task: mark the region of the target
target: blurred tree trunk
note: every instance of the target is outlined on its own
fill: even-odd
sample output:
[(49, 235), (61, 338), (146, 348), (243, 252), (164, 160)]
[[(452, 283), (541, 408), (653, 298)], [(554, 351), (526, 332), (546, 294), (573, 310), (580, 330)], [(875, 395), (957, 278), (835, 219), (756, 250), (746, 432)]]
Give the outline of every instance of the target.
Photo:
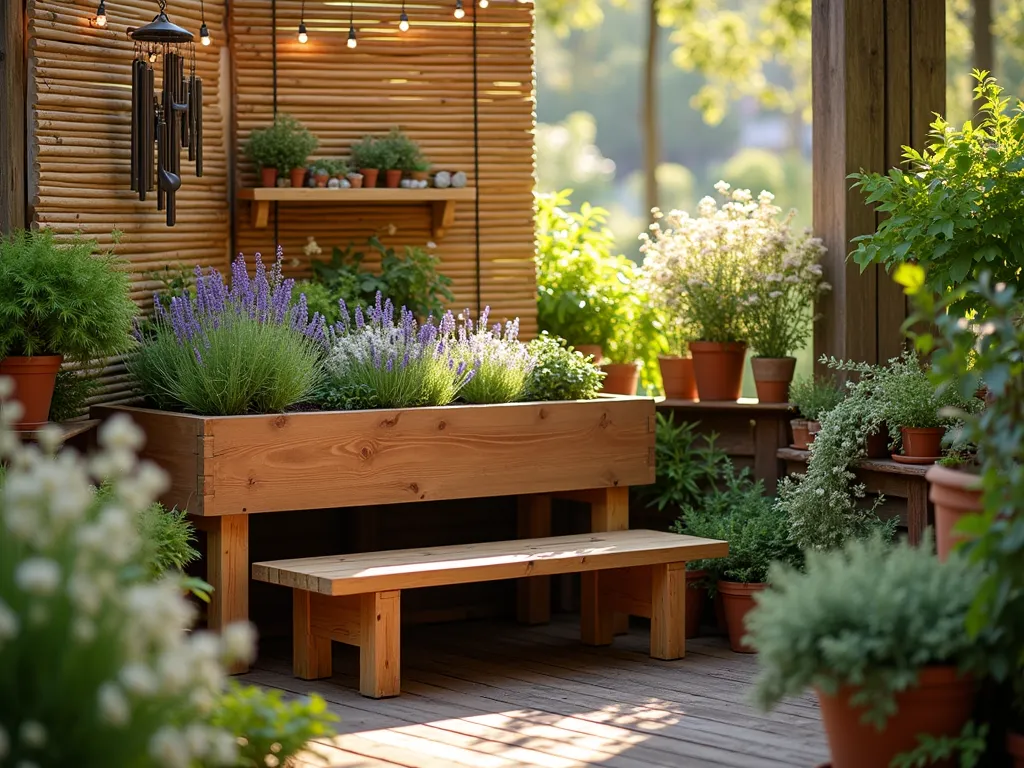
[(973, 67), (994, 74), (995, 64), (994, 42), (992, 29), (993, 17), (993, 0), (973, 0), (974, 9), (972, 30), (973, 46)]
[(658, 119), (658, 69), (660, 28), (658, 22), (658, 0), (649, 0), (646, 57), (644, 72), (642, 118), (644, 148), (644, 202), (646, 215), (650, 216), (651, 209), (658, 206), (658, 187), (656, 173), (660, 158), (660, 135)]

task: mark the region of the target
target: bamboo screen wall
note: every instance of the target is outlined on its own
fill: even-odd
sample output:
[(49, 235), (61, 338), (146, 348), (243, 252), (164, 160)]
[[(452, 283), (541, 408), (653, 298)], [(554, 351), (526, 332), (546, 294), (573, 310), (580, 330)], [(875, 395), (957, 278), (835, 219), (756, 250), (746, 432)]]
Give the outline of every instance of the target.
[[(480, 196), (480, 300), (498, 317), (520, 316), (524, 334), (536, 333), (533, 210), (533, 4), (496, 0), (478, 12), (477, 51), (480, 180), (474, 180), (473, 47), (472, 2), (465, 0), (467, 14), (460, 22), (453, 17), (455, 0), (417, 0), (405, 4), (412, 27), (405, 33), (398, 32), (400, 2), (355, 2), (353, 11), (359, 47), (348, 50), (349, 3), (306, 0), (304, 16), (310, 39), (304, 46), (297, 42), (301, 0), (277, 0), (277, 109), (300, 118), (322, 141), (316, 156), (347, 155), (348, 145), (366, 133), (383, 133), (396, 124), (419, 142), (437, 169), (465, 170)], [(376, 231), (387, 246), (422, 245), (430, 240), (428, 206), (375, 206), (278, 204), (277, 233), (295, 275), (308, 274), (308, 259), (302, 251), (312, 235), (328, 257), (333, 245), (362, 244)], [(271, 122), (274, 110), (272, 11), (270, 0), (232, 0), (230, 25), (235, 57), (235, 107), (237, 116), (238, 180), (241, 186), (254, 186), (255, 173), (239, 151), (252, 129)], [(436, 245), (442, 272), (453, 278), (457, 308), (476, 306), (476, 230), (472, 203), (459, 203), (455, 224)], [(245, 203), (236, 209), (236, 251), (271, 253), (274, 246), (274, 215), (267, 229), (253, 230)]]
[[(94, 0), (28, 0), (30, 44), (30, 143), (29, 192), (34, 224), (64, 233), (81, 231), (109, 248), (115, 228), (124, 234), (114, 251), (131, 262), (136, 299), (143, 303), (158, 284), (150, 275), (166, 265), (225, 265), (231, 223), (228, 214), (226, 135), (222, 104), (221, 72), (226, 70), (224, 10), (217, 2), (206, 2), (206, 20), (216, 44), (208, 47), (197, 45), (197, 68), (204, 81), (204, 177), (196, 179), (193, 166), (183, 158), (182, 186), (178, 196), (178, 224), (173, 228), (166, 227), (164, 213), (157, 212), (154, 197), (142, 204), (130, 189), (130, 129), (132, 44), (125, 29), (151, 21), (158, 7), (150, 0), (107, 0), (109, 25), (103, 29), (92, 26), (97, 4)], [(113, 360), (104, 373), (102, 401), (123, 398), (129, 389), (123, 366)], [(197, 34), (200, 24), (200, 0), (175, 0), (170, 10), (173, 20)]]

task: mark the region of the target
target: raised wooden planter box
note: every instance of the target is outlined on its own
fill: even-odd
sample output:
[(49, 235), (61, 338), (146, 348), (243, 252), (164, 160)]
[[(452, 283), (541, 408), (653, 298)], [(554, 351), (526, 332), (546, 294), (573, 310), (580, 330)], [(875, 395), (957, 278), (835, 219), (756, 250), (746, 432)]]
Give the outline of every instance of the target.
[[(574, 493), (592, 502), (592, 531), (628, 528), (628, 486), (654, 482), (654, 400), (647, 398), (604, 395), (596, 400), (339, 412), (310, 412), (245, 416), (209, 417), (124, 406), (93, 407), (92, 417), (104, 419), (116, 413), (127, 413), (147, 434), (142, 456), (157, 463), (171, 475), (171, 487), (160, 500), (167, 506), (188, 510), (199, 528), (209, 532), (207, 578), (216, 590), (209, 612), (211, 627), (248, 617), (248, 514), (480, 497), (520, 496), (520, 536), (550, 536), (550, 495)], [(547, 610), (542, 588), (536, 583), (520, 612), (529, 621), (543, 620)]]

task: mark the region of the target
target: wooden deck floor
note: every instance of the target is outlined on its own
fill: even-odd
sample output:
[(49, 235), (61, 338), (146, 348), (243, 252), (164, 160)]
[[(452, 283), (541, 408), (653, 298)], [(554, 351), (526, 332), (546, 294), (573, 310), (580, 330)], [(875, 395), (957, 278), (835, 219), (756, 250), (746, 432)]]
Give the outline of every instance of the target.
[(551, 768), (580, 766), (653, 767), (812, 768), (828, 758), (815, 703), (811, 697), (786, 702), (771, 714), (763, 714), (746, 703), (747, 689), (755, 671), (755, 658), (731, 653), (720, 638), (689, 640), (687, 659), (675, 662), (654, 661), (647, 656), (647, 631), (636, 627), (611, 648), (590, 649), (579, 644), (577, 624), (566, 617), (543, 627), (528, 628), (502, 622), (465, 622), (407, 629), (403, 634), (402, 697), (377, 701), (361, 697), (356, 691), (357, 651), (335, 643), (335, 677), (310, 683), (292, 678), (285, 653), (266, 654), (243, 680), (295, 693), (320, 693), (341, 720), (336, 739), (315, 747), (337, 768), (417, 768), (541, 766)]

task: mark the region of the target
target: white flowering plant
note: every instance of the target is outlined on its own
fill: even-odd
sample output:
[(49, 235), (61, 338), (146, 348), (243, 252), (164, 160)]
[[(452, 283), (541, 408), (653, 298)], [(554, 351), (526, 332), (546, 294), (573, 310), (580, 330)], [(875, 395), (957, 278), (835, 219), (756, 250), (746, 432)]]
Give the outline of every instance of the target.
[(127, 417), (113, 417), (98, 432), (99, 451), (87, 460), (70, 450), (58, 451), (61, 430), (52, 426), (39, 432), (38, 445), (22, 445), (9, 428), (23, 412), (19, 403), (5, 400), (12, 392), (11, 380), (0, 377), (0, 459), (7, 465), (0, 488), (0, 765), (21, 768), (62, 768), (92, 765), (108, 768), (207, 768), (239, 765), (242, 729), (219, 728), (213, 720), (225, 705), (226, 664), (251, 659), (255, 636), (249, 624), (231, 625), (220, 637), (206, 631), (190, 631), (195, 611), (183, 595), (181, 575), (170, 572), (154, 581), (146, 566), (146, 555), (135, 517), (150, 506), (167, 481), (157, 466), (135, 459), (143, 434)]
[(822, 258), (826, 251), (821, 239), (811, 236), (810, 229), (795, 233), (791, 226), (794, 210), (780, 220), (781, 209), (771, 204), (769, 193), (761, 193), (758, 216), (764, 218), (766, 233), (757, 252), (753, 278), (758, 287), (746, 297), (746, 322), (747, 340), (758, 357), (781, 358), (789, 356), (805, 345), (811, 336), (813, 319), (812, 307), (815, 300), (832, 288), (823, 278)]
[(724, 201), (720, 205), (711, 197), (702, 198), (696, 218), (683, 211), (655, 212), (656, 220), (641, 238), (647, 288), (652, 302), (673, 324), (673, 336), (696, 340), (718, 342), (747, 341), (749, 296), (761, 287), (756, 282), (760, 255), (778, 228), (777, 211), (770, 194), (763, 192), (756, 202), (748, 190), (732, 190), (729, 184), (720, 181), (715, 187)]

